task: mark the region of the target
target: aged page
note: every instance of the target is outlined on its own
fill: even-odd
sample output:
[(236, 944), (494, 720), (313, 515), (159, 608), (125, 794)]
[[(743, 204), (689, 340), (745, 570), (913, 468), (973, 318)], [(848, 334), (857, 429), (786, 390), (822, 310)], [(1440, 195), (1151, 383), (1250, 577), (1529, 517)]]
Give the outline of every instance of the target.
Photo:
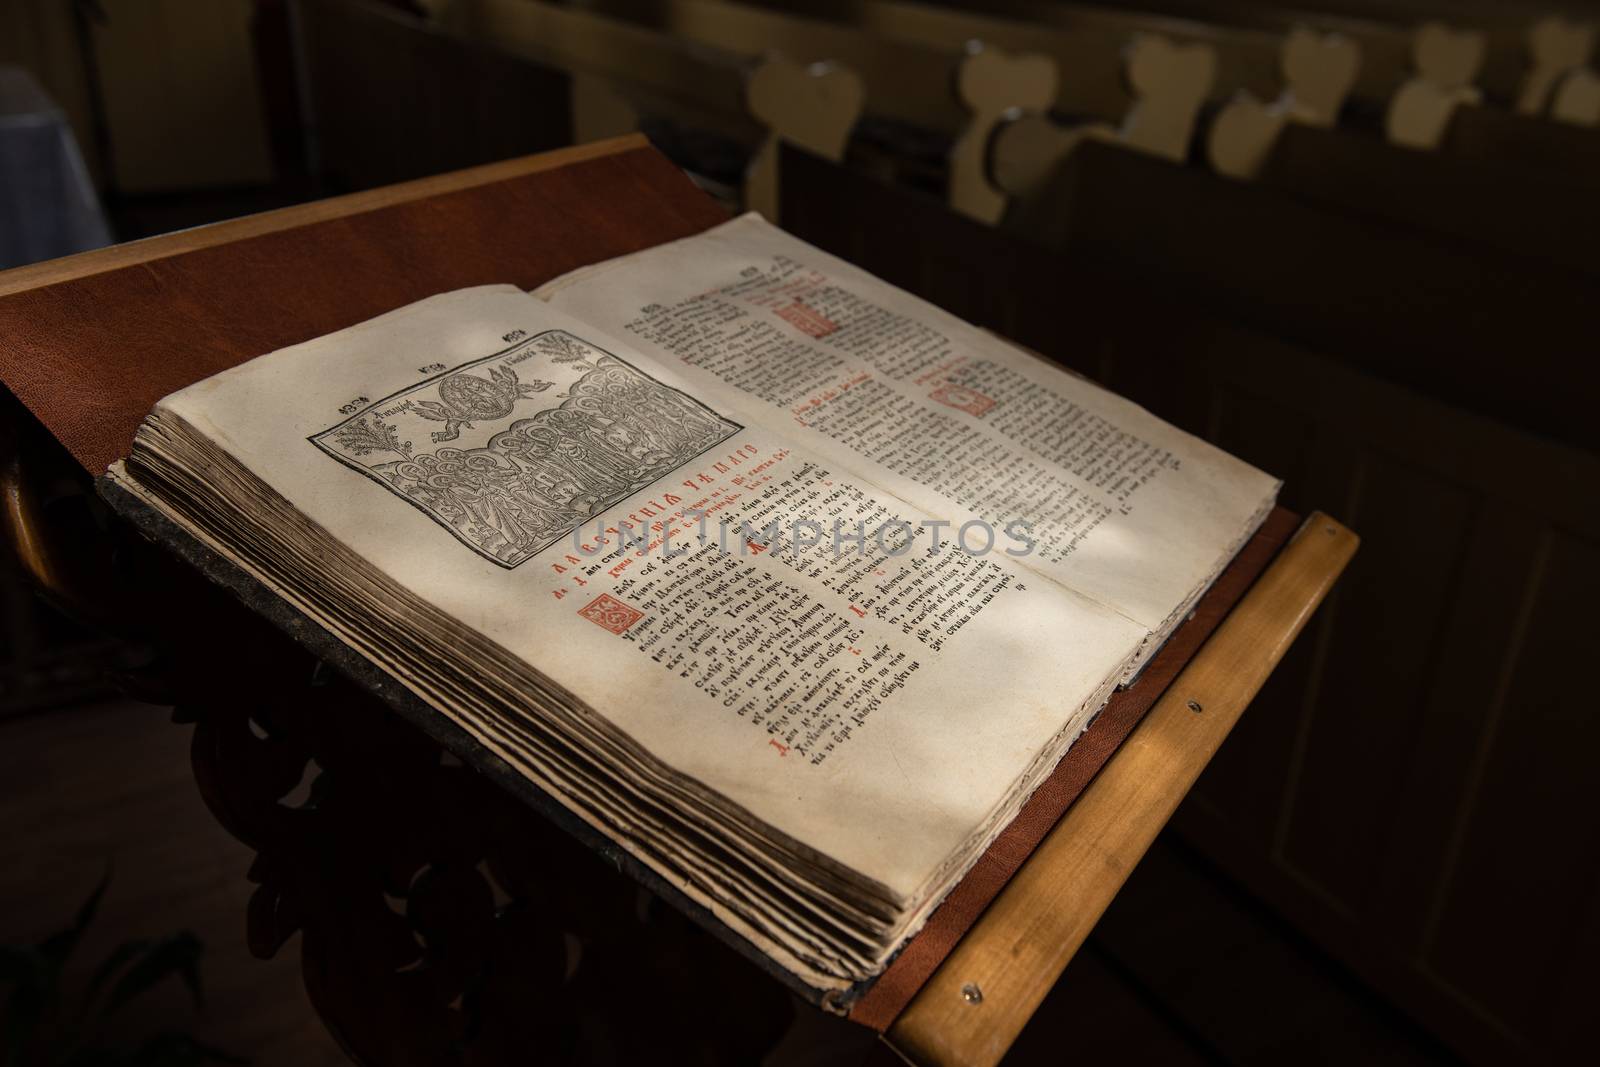
[(1085, 380), (1077, 379), (747, 214), (704, 234), (572, 273), (534, 294), (675, 367), (695, 390), (735, 389), (770, 418), (782, 420), (799, 443), (831, 462), (854, 466), (911, 506), (942, 516), (980, 542), (992, 531), (1023, 531), (1032, 545), (1024, 564), (1159, 633), (1177, 621), (1269, 511), (1278, 486), (1274, 479)]
[[(637, 298), (619, 273), (582, 292), (583, 315), (615, 322), (614, 336), (506, 286), (447, 293), (343, 332), (258, 359), (167, 398), (157, 411), (196, 428), (322, 530), (404, 589), (547, 678), (551, 705), (570, 697), (583, 713), (561, 727), (563, 744), (617, 752), (663, 795), (689, 795), (666, 780), (678, 774), (716, 792), (705, 808), (738, 827), (754, 820), (907, 898), (954, 876), (952, 863), (1009, 817), (1028, 785), (1048, 769), (1136, 650), (1146, 627), (1038, 577), (1006, 551), (963, 552), (936, 510), (942, 495), (888, 493), (862, 476), (864, 449), (831, 447), (845, 430), (808, 428), (801, 405), (816, 391), (796, 380), (777, 406), (676, 358), (670, 368), (649, 353), (670, 351), (627, 324), (663, 285), (660, 267), (645, 265)], [(775, 267), (736, 244), (682, 270), (688, 288)], [(1128, 460), (1140, 478), (1162, 478), (1179, 443), (1164, 437)], [(998, 397), (1021, 396), (1022, 371), (993, 363), (982, 383)], [(795, 535), (800, 522), (872, 532), (860, 545)], [(1029, 458), (1031, 474), (1011, 490), (1024, 497), (1060, 480), (1043, 458)], [(602, 821), (605, 806), (562, 780), (540, 783)], [(497, 752), (515, 729), (464, 723)], [(876, 358), (858, 363), (874, 382), (907, 377)], [(545, 712), (507, 708), (513, 728)], [(871, 393), (894, 419), (899, 394)], [(1232, 495), (1235, 475), (1216, 474), (1213, 490)]]

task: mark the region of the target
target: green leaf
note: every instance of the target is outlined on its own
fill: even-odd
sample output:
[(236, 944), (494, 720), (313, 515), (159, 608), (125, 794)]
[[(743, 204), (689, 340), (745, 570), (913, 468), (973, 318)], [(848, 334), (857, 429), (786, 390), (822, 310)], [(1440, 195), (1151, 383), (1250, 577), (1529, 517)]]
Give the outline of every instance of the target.
[(109, 867), (101, 881), (80, 907), (73, 925), (45, 939), (39, 946), (40, 951), (48, 958), (58, 965), (66, 961), (95, 917), (100, 903), (110, 883), (112, 875)]
[(175, 975), (181, 978), (189, 989), (197, 1008), (203, 1007), (203, 995), (199, 974), (198, 965), (204, 946), (192, 933), (185, 931), (170, 936), (147, 947), (142, 954), (122, 975), (110, 991), (103, 1010), (104, 1015), (110, 1015), (127, 1003), (167, 978)]

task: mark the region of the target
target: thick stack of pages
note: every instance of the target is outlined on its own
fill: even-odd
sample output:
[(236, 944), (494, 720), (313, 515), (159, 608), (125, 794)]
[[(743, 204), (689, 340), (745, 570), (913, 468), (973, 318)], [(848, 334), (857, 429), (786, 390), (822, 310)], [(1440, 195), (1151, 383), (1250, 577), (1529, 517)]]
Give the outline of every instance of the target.
[(1002, 829), (1118, 685), (1151, 654), (1270, 510), (1275, 480), (1147, 414), (748, 216), (699, 236), (569, 274), (533, 295), (495, 286), (440, 295), (347, 330), (262, 357), (164, 399), (112, 479), (297, 607), (833, 1004), (878, 972)]

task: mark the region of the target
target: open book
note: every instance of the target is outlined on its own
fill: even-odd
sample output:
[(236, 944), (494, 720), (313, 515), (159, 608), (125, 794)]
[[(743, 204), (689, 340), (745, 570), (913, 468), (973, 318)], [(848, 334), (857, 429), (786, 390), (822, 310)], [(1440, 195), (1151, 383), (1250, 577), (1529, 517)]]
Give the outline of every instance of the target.
[(531, 295), (503, 285), (445, 293), (203, 380), (159, 402), (110, 479), (309, 616), (836, 1007), (881, 970), (1006, 824), (1117, 687), (1136, 673), (1272, 508), (1275, 480), (1109, 394), (747, 215), (694, 237), (570, 273)]

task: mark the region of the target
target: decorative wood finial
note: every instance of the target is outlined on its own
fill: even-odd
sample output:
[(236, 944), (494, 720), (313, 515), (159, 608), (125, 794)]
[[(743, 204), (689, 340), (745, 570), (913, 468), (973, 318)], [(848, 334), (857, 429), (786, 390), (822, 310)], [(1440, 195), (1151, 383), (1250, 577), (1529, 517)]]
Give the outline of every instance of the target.
[(1058, 84), (1056, 65), (1047, 57), (1035, 54), (1014, 55), (997, 48), (973, 42), (961, 63), (957, 79), (957, 95), (971, 115), (971, 121), (950, 152), (949, 203), (956, 211), (989, 224), (1000, 220), (1007, 197), (991, 183), (987, 172), (986, 157), (993, 131), (1007, 112), (1040, 113), (1046, 111), (1056, 99)]
[(1551, 103), (1558, 85), (1570, 74), (1586, 66), (1594, 52), (1596, 43), (1596, 28), (1594, 24), (1572, 22), (1560, 16), (1551, 16), (1539, 20), (1531, 28), (1528, 35), (1529, 69), (1520, 92), (1516, 108), (1519, 113), (1532, 116), (1543, 115)]
[(1600, 126), (1600, 76), (1593, 68), (1584, 66), (1570, 72), (1562, 80), (1549, 113), (1549, 117), (1555, 120), (1585, 126)]
[(1008, 118), (994, 134), (990, 150), (989, 169), (991, 181), (1009, 197), (1024, 195), (1039, 186), (1060, 163), (1084, 140), (1091, 139), (1114, 142), (1119, 139), (1116, 129), (1104, 124), (1063, 127), (1042, 114), (1019, 115)]
[(1321, 35), (1305, 27), (1296, 27), (1285, 39), (1281, 55), (1285, 87), (1277, 100), (1266, 105), (1247, 92), (1240, 92), (1214, 119), (1207, 138), (1207, 154), (1213, 168), (1220, 173), (1244, 179), (1256, 176), (1284, 127), (1291, 121), (1322, 127), (1332, 127), (1359, 73), (1361, 61), (1359, 46), (1349, 38), (1336, 34)]
[(1178, 161), (1186, 159), (1198, 115), (1215, 82), (1217, 63), (1216, 49), (1206, 44), (1177, 45), (1155, 34), (1140, 34), (1133, 42), (1128, 55), (1127, 76), (1136, 99), (1124, 121), (1120, 139), (1130, 147)]
[(1062, 128), (1040, 114), (1014, 112), (990, 140), (988, 167), (991, 182), (1009, 196), (1022, 195), (1034, 188), (1084, 139), (1121, 143), (1136, 150), (1178, 161), (1186, 160), (1198, 115), (1214, 84), (1217, 65), (1215, 48), (1205, 44), (1177, 45), (1155, 34), (1140, 34), (1133, 39), (1126, 54), (1126, 74), (1135, 99), (1120, 127), (1099, 123)]
[(1483, 65), (1487, 49), (1487, 35), (1480, 31), (1459, 31), (1435, 21), (1419, 28), (1414, 39), (1413, 52), (1416, 75), (1398, 89), (1391, 101), (1385, 124), (1387, 137), (1393, 143), (1410, 147), (1429, 149), (1437, 147), (1457, 106), (1480, 102), (1481, 94), (1473, 85)]
[(780, 56), (772, 56), (754, 70), (747, 84), (746, 101), (752, 115), (767, 126), (767, 134), (746, 172), (745, 204), (771, 221), (777, 222), (779, 197), (777, 156), (779, 143), (783, 140), (836, 162), (842, 161), (849, 134), (861, 114), (866, 93), (861, 77), (849, 69), (831, 63), (801, 64)]
[(1285, 98), (1296, 121), (1325, 128), (1333, 126), (1359, 75), (1362, 58), (1359, 46), (1353, 39), (1336, 33), (1322, 34), (1298, 25), (1289, 33), (1284, 42), (1281, 59), (1285, 85)]

